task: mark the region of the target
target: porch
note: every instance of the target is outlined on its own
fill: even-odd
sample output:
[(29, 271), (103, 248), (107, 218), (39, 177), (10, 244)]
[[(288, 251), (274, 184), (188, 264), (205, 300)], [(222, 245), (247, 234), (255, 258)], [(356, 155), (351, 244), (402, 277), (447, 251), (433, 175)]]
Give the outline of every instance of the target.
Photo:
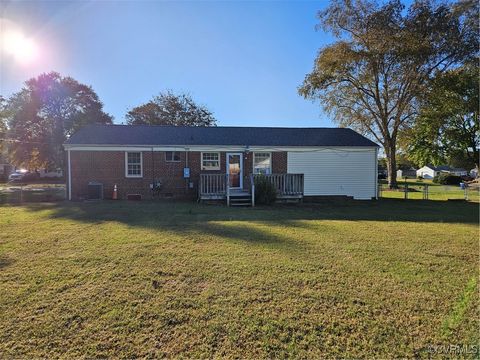
[(251, 174), (243, 178), (243, 187), (239, 189), (227, 185), (230, 184), (230, 174), (200, 174), (198, 197), (199, 201), (218, 200), (225, 200), (228, 206), (242, 205), (255, 206), (255, 177), (262, 176), (271, 182), (276, 190), (277, 200), (299, 200), (303, 199), (304, 187), (304, 174), (278, 174), (256, 175)]

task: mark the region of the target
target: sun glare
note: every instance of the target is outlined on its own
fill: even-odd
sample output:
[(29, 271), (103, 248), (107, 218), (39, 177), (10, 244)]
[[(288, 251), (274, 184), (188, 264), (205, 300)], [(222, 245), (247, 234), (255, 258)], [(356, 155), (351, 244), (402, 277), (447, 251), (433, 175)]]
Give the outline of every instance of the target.
[(3, 50), (8, 54), (12, 56), (19, 62), (23, 64), (27, 64), (35, 60), (38, 54), (38, 49), (36, 45), (33, 40), (26, 37), (20, 32), (16, 31), (11, 31), (6, 33), (3, 37)]

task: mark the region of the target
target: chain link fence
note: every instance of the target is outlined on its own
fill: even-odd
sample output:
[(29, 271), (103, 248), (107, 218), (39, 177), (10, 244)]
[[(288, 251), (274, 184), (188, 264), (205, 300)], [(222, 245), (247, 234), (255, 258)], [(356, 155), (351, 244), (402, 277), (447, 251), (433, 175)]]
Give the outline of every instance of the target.
[(34, 184), (12, 183), (0, 183), (0, 204), (11, 203), (43, 202), (53, 202), (66, 200), (66, 188), (64, 184)]
[(421, 200), (437, 200), (441, 201), (454, 200), (464, 200), (476, 202), (480, 202), (480, 189), (476, 183), (474, 186), (462, 185), (462, 186), (413, 183), (399, 183), (397, 189), (389, 189), (388, 184), (379, 184), (378, 194), (380, 198), (391, 198)]

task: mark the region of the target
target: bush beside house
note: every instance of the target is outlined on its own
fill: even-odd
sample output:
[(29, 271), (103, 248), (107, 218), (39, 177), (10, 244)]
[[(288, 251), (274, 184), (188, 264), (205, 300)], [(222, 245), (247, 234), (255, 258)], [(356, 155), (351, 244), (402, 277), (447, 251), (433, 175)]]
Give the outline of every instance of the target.
[(255, 203), (261, 205), (267, 205), (271, 204), (275, 202), (277, 197), (276, 190), (273, 184), (264, 176), (256, 176), (254, 181), (255, 185)]

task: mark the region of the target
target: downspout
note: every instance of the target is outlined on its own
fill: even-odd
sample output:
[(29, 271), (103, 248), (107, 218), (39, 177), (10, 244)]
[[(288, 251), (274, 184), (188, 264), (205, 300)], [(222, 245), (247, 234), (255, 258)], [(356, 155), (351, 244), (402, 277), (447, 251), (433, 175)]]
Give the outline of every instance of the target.
[(68, 200), (71, 201), (72, 199), (71, 182), (71, 158), (70, 149), (67, 150), (68, 166)]
[(151, 156), (152, 174), (152, 199), (154, 199), (155, 191), (155, 175), (154, 158), (154, 150), (152, 146), (151, 151)]
[(379, 188), (378, 183), (378, 147), (376, 147), (375, 150), (375, 199), (378, 200), (378, 192)]
[[(188, 168), (188, 156), (189, 148), (185, 148), (185, 168)], [(187, 195), (189, 186), (190, 178), (185, 178), (185, 195), (186, 193)]]

